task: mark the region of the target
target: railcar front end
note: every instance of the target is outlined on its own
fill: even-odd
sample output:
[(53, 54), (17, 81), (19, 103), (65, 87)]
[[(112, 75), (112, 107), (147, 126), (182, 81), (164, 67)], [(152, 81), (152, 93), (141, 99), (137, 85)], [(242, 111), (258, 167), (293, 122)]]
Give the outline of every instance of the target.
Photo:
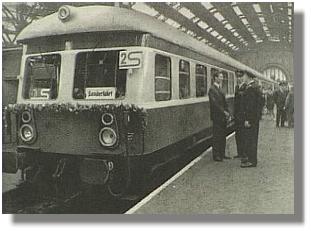
[[(83, 49), (72, 49), (73, 42), (64, 41), (65, 50), (56, 51), (51, 51), (46, 47), (40, 48), (41, 52), (37, 54), (36, 38), (25, 43), (21, 74), (19, 78), (19, 87), (17, 105), (10, 105), (7, 109), (16, 115), (18, 136), (17, 149), (17, 167), (22, 170), (22, 178), (31, 183), (39, 175), (49, 176), (57, 180), (69, 177), (83, 183), (101, 185), (110, 185), (110, 191), (114, 194), (118, 194), (130, 183), (136, 163), (140, 161), (143, 151), (143, 137), (146, 121), (146, 112), (134, 103), (136, 98), (141, 96), (137, 90), (137, 80), (141, 79), (142, 73), (142, 62), (144, 53), (142, 47), (118, 47)], [(53, 50), (59, 43), (50, 43)], [(114, 189), (117, 184), (120, 189)]]

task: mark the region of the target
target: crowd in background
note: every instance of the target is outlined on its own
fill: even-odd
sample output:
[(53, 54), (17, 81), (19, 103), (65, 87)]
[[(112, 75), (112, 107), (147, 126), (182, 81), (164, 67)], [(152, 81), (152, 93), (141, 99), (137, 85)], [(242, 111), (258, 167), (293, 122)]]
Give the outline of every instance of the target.
[(263, 89), (263, 92), (265, 100), (264, 114), (269, 116), (276, 121), (276, 127), (284, 127), (286, 126), (290, 128), (294, 128), (294, 87), (289, 85), (287, 82), (282, 81), (276, 86), (274, 90), (272, 88), (268, 89)]

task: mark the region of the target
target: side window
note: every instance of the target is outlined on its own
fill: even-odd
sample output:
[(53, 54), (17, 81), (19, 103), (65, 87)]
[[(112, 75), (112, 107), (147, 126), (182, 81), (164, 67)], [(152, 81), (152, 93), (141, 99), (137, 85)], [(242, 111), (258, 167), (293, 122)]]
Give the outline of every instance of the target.
[(182, 99), (189, 98), (190, 96), (190, 66), (189, 62), (182, 60), (180, 60), (179, 65), (179, 98)]
[(198, 97), (202, 97), (207, 95), (207, 70), (205, 66), (197, 64), (196, 66), (196, 70), (195, 74), (196, 78), (196, 96)]
[(228, 73), (226, 71), (222, 71), (219, 73), (219, 77), (221, 81), (221, 87), (224, 94), (227, 95), (228, 93)]
[(234, 75), (231, 71), (229, 74), (228, 85), (228, 94), (230, 95), (234, 94)]
[(163, 101), (170, 100), (171, 98), (171, 61), (169, 57), (164, 56), (157, 54), (155, 57), (155, 100), (158, 101)]
[(220, 71), (215, 68), (211, 68), (211, 86), (214, 82), (214, 75), (220, 73), (218, 72)]

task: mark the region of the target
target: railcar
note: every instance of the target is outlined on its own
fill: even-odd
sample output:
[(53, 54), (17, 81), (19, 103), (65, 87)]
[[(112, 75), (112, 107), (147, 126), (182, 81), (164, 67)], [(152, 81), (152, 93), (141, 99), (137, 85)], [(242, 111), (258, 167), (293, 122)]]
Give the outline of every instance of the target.
[(149, 171), (173, 158), (172, 148), (183, 150), (203, 143), (212, 137), (212, 123), (209, 117), (209, 106), (208, 91), (213, 73), (221, 71), (224, 75), (222, 85), (232, 113), (234, 90), (236, 79), (235, 72), (239, 70), (249, 71), (259, 79), (269, 82), (263, 75), (247, 66), (211, 48), (189, 36), (149, 16), (133, 11), (116, 7), (98, 6), (78, 7), (62, 6), (58, 12), (36, 21), (29, 25), (19, 35), (17, 40), (23, 44), (23, 53), (17, 103), (7, 108), (15, 114), (18, 132), (17, 157), (17, 167), (22, 170), (23, 179), (27, 182), (32, 182), (40, 174), (54, 179), (58, 182), (69, 182), (74, 178), (83, 183), (106, 186), (113, 195), (124, 195), (133, 186), (139, 185)]
[[(11, 120), (9, 113), (7, 115), (3, 109), (10, 104), (16, 103), (17, 91), (18, 85), (17, 76), (21, 72), (19, 71), (22, 53), (22, 47), (14, 47), (12, 48), (4, 48), (2, 51), (2, 86), (2, 99), (3, 97), (2, 106), (2, 110), (3, 114), (2, 119), (2, 155), (3, 163), (10, 163), (15, 165), (15, 160), (14, 155), (16, 144), (16, 136), (13, 134), (16, 134), (14, 120), (14, 114)], [(5, 164), (7, 165), (3, 165), (3, 172), (6, 172), (11, 169), (6, 169), (6, 166), (10, 166), (10, 164)]]

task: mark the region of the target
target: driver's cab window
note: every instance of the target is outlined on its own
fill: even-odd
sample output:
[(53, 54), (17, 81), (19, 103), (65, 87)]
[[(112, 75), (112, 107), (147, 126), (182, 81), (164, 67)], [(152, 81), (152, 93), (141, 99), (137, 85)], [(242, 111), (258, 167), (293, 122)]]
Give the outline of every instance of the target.
[(98, 51), (96, 52), (82, 52), (77, 54), (76, 61), (74, 82), (73, 97), (75, 99), (88, 99), (91, 93), (101, 94), (105, 94), (105, 92), (112, 92), (112, 98), (124, 98), (126, 91), (126, 84), (127, 70), (118, 68), (119, 58), (119, 51)]
[(58, 94), (59, 84), (60, 78), (61, 60), (61, 56), (58, 54), (51, 54), (49, 55), (40, 55), (28, 57), (26, 60), (25, 74), (24, 79), (25, 77), (23, 92), (23, 96), (25, 99), (48, 100), (52, 100), (57, 98)]

